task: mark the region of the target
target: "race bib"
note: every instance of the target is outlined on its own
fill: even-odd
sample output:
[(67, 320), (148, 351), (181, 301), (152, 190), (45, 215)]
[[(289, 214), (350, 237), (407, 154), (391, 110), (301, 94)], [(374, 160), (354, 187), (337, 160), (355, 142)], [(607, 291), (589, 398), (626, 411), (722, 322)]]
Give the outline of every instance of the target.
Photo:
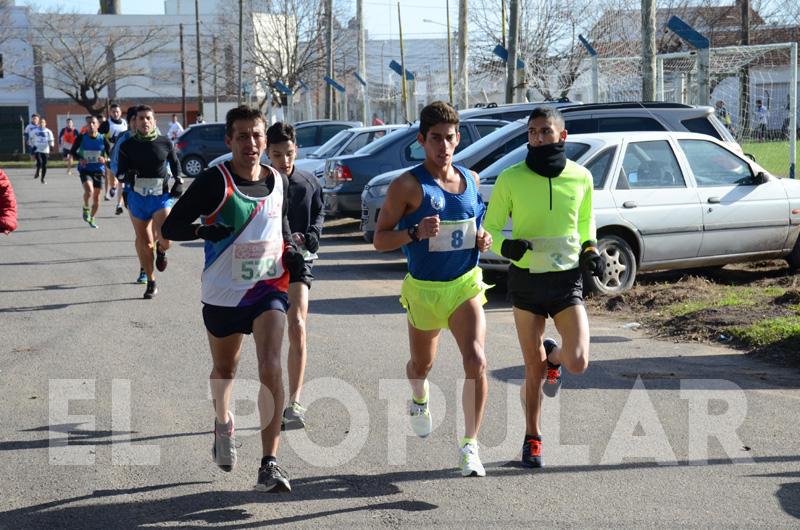
[(233, 247), (232, 268), (232, 278), (234, 282), (241, 284), (253, 284), (261, 280), (280, 278), (284, 272), (282, 261), (283, 249), (283, 241), (255, 241), (235, 243)]
[(143, 196), (152, 195), (159, 195), (163, 194), (163, 179), (159, 178), (136, 178), (134, 182), (133, 190)]
[(67, 150), (71, 150), (71, 149), (73, 145), (72, 143), (63, 143), (62, 146), (62, 148)]
[(88, 151), (83, 151), (83, 158), (89, 163), (99, 163), (99, 158), (101, 157), (102, 151), (90, 150), (86, 150)]
[(572, 236), (565, 237), (543, 238), (531, 239), (532, 249), (529, 272), (540, 272), (543, 270), (568, 270), (574, 268), (578, 262), (580, 246), (576, 237)]
[(441, 221), (438, 235), (429, 239), (428, 250), (431, 252), (447, 252), (452, 251), (467, 250), (475, 248), (476, 244), (477, 227), (475, 218), (455, 221)]

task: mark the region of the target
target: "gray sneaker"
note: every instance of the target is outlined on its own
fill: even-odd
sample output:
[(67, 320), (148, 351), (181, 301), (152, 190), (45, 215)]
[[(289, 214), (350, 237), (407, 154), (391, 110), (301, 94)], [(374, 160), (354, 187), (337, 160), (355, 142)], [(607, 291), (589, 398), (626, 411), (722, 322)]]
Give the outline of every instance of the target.
[(229, 412), (230, 418), (230, 428), (226, 431), (226, 425), (219, 424), (215, 418), (214, 443), (212, 447), (212, 456), (215, 462), (223, 471), (230, 472), (235, 466), (237, 459), (237, 454), (235, 444), (235, 440), (233, 414)]
[(284, 492), (291, 492), (291, 487), (290, 482), (287, 474), (274, 461), (260, 467), (256, 484), (254, 489), (261, 491), (277, 493)]
[(298, 402), (291, 402), (289, 406), (284, 409), (281, 426), (281, 430), (296, 430), (305, 428), (305, 417), (306, 409), (301, 406)]

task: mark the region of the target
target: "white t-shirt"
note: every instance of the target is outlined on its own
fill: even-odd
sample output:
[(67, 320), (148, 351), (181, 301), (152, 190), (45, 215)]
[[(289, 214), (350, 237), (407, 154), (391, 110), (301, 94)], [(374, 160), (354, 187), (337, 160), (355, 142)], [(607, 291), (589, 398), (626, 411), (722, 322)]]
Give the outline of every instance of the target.
[(36, 148), (37, 152), (49, 154), (51, 146), (54, 146), (54, 135), (48, 128), (37, 128), (31, 133), (33, 140), (33, 146)]
[(766, 125), (768, 120), (767, 119), (768, 112), (766, 108), (763, 105), (759, 107), (758, 108), (756, 112), (757, 116), (757, 121), (759, 125)]
[(171, 141), (175, 142), (178, 138), (183, 132), (184, 130), (182, 126), (179, 122), (173, 122), (168, 130), (168, 137)]
[(33, 146), (33, 132), (38, 129), (39, 129), (39, 126), (31, 123), (30, 123), (25, 127), (24, 131), (24, 135), (25, 134), (28, 140), (28, 144), (29, 146)]

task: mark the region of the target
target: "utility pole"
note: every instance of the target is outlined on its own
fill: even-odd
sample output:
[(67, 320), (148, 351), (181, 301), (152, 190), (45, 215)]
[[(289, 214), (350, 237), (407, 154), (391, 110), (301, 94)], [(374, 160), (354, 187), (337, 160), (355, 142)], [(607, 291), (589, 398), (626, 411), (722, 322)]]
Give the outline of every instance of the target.
[(243, 59), (243, 37), (242, 33), (243, 27), (243, 0), (239, 0), (239, 15), (238, 28), (239, 32), (238, 41), (238, 72), (237, 95), (237, 105), (242, 106), (242, 81)]
[(501, 0), (501, 45), (506, 49), (506, 0)]
[[(363, 18), (363, 0), (357, 0), (356, 7), (357, 26), (358, 36), (358, 73), (362, 80), (366, 82), (366, 66), (365, 43), (365, 36)], [(362, 84), (361, 87), (363, 97), (361, 107), (362, 121), (365, 126), (369, 125), (368, 91), (366, 86)]]
[[(332, 0), (325, 0), (325, 7), (326, 44), (326, 75), (333, 80), (334, 61), (333, 56), (333, 29)], [(333, 119), (334, 102), (333, 101), (333, 87), (326, 83), (325, 86), (325, 118)]]
[(452, 53), (451, 34), (451, 29), (449, 5), (449, 0), (446, 0), (446, 22), (447, 28), (448, 74), (449, 102), (451, 106), (455, 105), (453, 89)]
[(460, 91), (458, 104), (460, 109), (464, 109), (468, 108), (469, 102), (468, 72), (468, 55), (467, 51), (468, 47), (467, 22), (467, 0), (459, 0), (459, 16), (458, 37), (459, 59), (459, 68), (458, 75)]
[(194, 0), (195, 8), (195, 18), (196, 40), (197, 79), (198, 101), (198, 113), (203, 114), (204, 101), (202, 81), (203, 74), (201, 58), (200, 39), (199, 3), (199, 0)]
[(656, 40), (655, 36), (656, 22), (656, 15), (655, 0), (641, 0), (641, 7), (642, 47), (642, 101), (654, 101), (656, 97)]
[(180, 59), (181, 81), (181, 103), (182, 125), (186, 126), (186, 78), (185, 73), (184, 50), (184, 39), (183, 24), (179, 24), (179, 37)]
[(218, 70), (217, 47), (217, 37), (218, 36), (214, 35), (212, 41), (212, 49), (213, 71), (214, 95), (214, 122), (219, 121), (218, 112), (219, 97), (218, 90)]
[(403, 41), (402, 24), (400, 6), (399, 0), (397, 4), (398, 15), (399, 35), (401, 66), (401, 81), (402, 95), (403, 113), (404, 121), (408, 122), (409, 120), (407, 87), (406, 80), (406, 71), (404, 59), (404, 50)]
[(510, 0), (509, 34), (508, 51), (506, 66), (506, 76), (505, 103), (513, 103), (514, 99), (516, 84), (517, 62), (517, 55), (519, 28), (519, 0)]
[[(738, 136), (741, 137), (750, 129), (750, 76), (749, 67), (746, 65), (740, 69), (739, 99), (739, 105)], [(750, 45), (750, 34), (749, 30), (750, 22), (750, 4), (749, 0), (738, 0), (740, 9), (741, 27), (741, 31), (740, 45), (745, 46)]]

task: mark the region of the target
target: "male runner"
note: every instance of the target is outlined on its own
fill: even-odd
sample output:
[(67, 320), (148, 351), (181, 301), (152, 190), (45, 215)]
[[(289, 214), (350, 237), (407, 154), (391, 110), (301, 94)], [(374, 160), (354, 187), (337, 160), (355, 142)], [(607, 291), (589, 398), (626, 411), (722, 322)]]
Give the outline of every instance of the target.
[(38, 128), (32, 131), (32, 142), (35, 148), (36, 164), (36, 176), (41, 175), (41, 183), (45, 185), (46, 179), (47, 165), (51, 148), (54, 147), (54, 137), (52, 131), (47, 128), (47, 124), (45, 119), (41, 117)]
[[(494, 236), (493, 250), (511, 260), (508, 276), (508, 291), (511, 297), (516, 328), (525, 364), (526, 431), (521, 460), (524, 467), (542, 467), (542, 439), (540, 425), (542, 392), (551, 397), (556, 395), (561, 384), (561, 365), (576, 375), (586, 370), (589, 360), (589, 325), (582, 297), (582, 272), (602, 276), (603, 266), (597, 248), (592, 202), (593, 180), (587, 169), (567, 159), (564, 151), (567, 134), (561, 113), (555, 108), (540, 107), (533, 110), (528, 121), (528, 154), (526, 160), (503, 171), (496, 181), (486, 216), (485, 227)], [(551, 316), (562, 339), (561, 347), (552, 339), (544, 337), (546, 319)], [(502, 231), (509, 218), (513, 218), (512, 239), (505, 238)]]
[[(30, 156), (32, 161), (36, 161), (35, 153), (35, 149), (32, 143), (32, 134), (34, 130), (38, 129), (40, 117), (37, 113), (33, 113), (31, 117), (29, 124), (25, 127), (24, 131), (24, 135), (25, 147), (27, 151)], [(34, 179), (38, 178), (38, 174), (36, 174)]]
[[(115, 102), (110, 105), (109, 112), (109, 119), (101, 124), (98, 131), (105, 136), (113, 147), (123, 133), (128, 130), (128, 125), (126, 121), (122, 119), (122, 114), (121, 107)], [(117, 188), (117, 184), (114, 172), (107, 168), (106, 175), (104, 197), (107, 201), (116, 196)], [(118, 197), (117, 204), (117, 210), (121, 215), (121, 203)]]
[(66, 125), (59, 133), (58, 139), (60, 152), (62, 156), (67, 162), (67, 175), (72, 176), (72, 166), (73, 160), (71, 152), (71, 148), (77, 139), (78, 131), (74, 127), (72, 118), (67, 118)]
[(411, 425), (419, 437), (429, 436), (432, 426), (429, 404), (427, 376), (434, 361), (441, 329), (450, 329), (460, 349), (465, 373), (463, 404), (465, 419), (465, 435), (459, 445), (462, 476), (485, 476), (479, 456), (477, 438), (487, 396), (486, 361), (484, 353), (485, 321), (483, 307), (487, 285), (483, 283), (481, 271), (477, 266), (479, 252), (491, 248), (491, 236), (480, 226), (485, 208), (480, 196), (478, 176), (465, 168), (452, 166), (452, 155), (460, 140), (458, 113), (441, 100), (424, 107), (420, 115), (420, 128), (417, 139), (425, 152), (425, 162), (404, 173), (390, 185), (377, 222), (374, 245), (379, 252), (402, 248), (407, 258), (409, 271), (403, 283), (400, 301), (407, 311), (411, 357), (405, 369), (412, 388)]
[(169, 139), (173, 144), (177, 142), (179, 137), (183, 133), (184, 129), (178, 119), (178, 115), (173, 113), (172, 118), (172, 122), (169, 127), (167, 135)]
[[(99, 196), (102, 189), (102, 180), (106, 161), (111, 147), (106, 138), (98, 133), (99, 123), (96, 117), (92, 117), (87, 123), (88, 131), (79, 135), (71, 150), (72, 157), (78, 161), (78, 173), (84, 189), (83, 200), (83, 210), (82, 217), (93, 229), (98, 227), (95, 219), (99, 206)], [(91, 212), (89, 208), (89, 200), (90, 196), (92, 199)]]
[(274, 168), (289, 178), (288, 201), (289, 222), (293, 241), (304, 254), (305, 262), (302, 274), (290, 277), (288, 322), (289, 340), (288, 366), (289, 389), (289, 404), (283, 412), (282, 429), (304, 428), (305, 424), (305, 410), (299, 402), (307, 356), (306, 335), (306, 324), (308, 313), (308, 297), (313, 277), (311, 272), (318, 247), (324, 221), (324, 206), (321, 187), (318, 180), (311, 174), (295, 167), (296, 149), (296, 138), (293, 126), (285, 122), (277, 122), (267, 129), (267, 153)]
[[(145, 104), (137, 108), (135, 134), (120, 146), (117, 178), (128, 185), (127, 199), (130, 216), (136, 235), (136, 249), (140, 262), (147, 276), (147, 287), (142, 298), (151, 300), (158, 292), (154, 274), (153, 260), (155, 254), (155, 268), (159, 271), (164, 271), (168, 264), (166, 252), (170, 246), (170, 241), (161, 234), (161, 227), (169, 212), (175, 198), (179, 198), (183, 191), (183, 181), (179, 174), (179, 163), (172, 143), (166, 137), (158, 135), (153, 109)], [(175, 181), (170, 190), (168, 186), (169, 175), (168, 164)]]
[[(289, 276), (303, 273), (303, 258), (292, 243), (287, 214), (288, 178), (270, 167), (261, 165), (260, 160), (266, 145), (265, 122), (260, 110), (241, 106), (227, 112), (225, 142), (233, 154), (233, 160), (204, 171), (192, 184), (164, 223), (163, 234), (174, 240), (205, 239), (205, 266), (202, 276), (203, 317), (208, 336), (213, 364), (210, 381), (216, 416), (212, 452), (215, 463), (224, 471), (232, 471), (237, 459), (234, 432), (234, 419), (229, 409), (234, 377), (238, 366), (244, 334), (254, 334), (261, 386), (258, 405), (261, 417), (262, 457), (256, 485), (258, 490), (275, 492), (291, 490), (289, 479), (276, 460), (280, 436), (281, 420), (277, 413), (284, 402), (281, 360), (281, 346), (288, 301)], [(202, 223), (193, 224), (199, 216)]]

